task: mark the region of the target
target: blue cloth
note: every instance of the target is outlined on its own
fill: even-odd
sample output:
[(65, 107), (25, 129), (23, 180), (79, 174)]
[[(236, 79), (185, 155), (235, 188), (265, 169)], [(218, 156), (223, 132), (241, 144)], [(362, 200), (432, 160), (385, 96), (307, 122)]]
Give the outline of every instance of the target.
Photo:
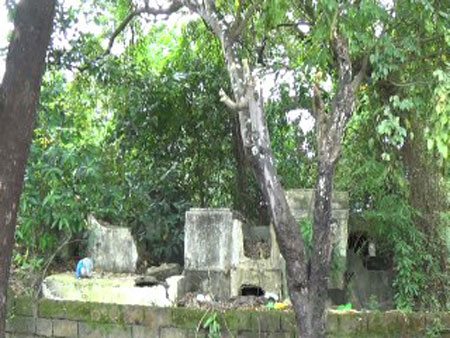
[(76, 277), (77, 279), (82, 278), (88, 278), (92, 277), (93, 267), (93, 263), (91, 259), (89, 258), (84, 258), (79, 261), (76, 268)]

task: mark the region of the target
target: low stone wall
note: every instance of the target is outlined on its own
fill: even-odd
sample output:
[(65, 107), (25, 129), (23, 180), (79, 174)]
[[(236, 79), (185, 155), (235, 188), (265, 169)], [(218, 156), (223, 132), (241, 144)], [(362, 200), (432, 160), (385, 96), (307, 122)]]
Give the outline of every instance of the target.
[[(151, 307), (49, 300), (43, 299), (38, 301), (28, 298), (21, 297), (9, 300), (6, 338), (51, 337), (78, 337), (83, 338), (96, 337), (141, 338), (181, 338), (208, 337), (207, 331), (203, 329), (202, 324), (212, 313), (206, 310), (179, 308), (157, 308)], [(450, 313), (432, 314), (406, 314), (396, 311), (389, 312), (355, 313), (350, 312), (342, 313), (329, 312), (327, 328), (330, 337), (425, 337), (428, 330), (440, 328), (442, 337), (450, 337)], [(231, 310), (219, 313), (217, 317), (221, 327), (221, 337), (252, 338), (262, 337), (267, 338), (278, 338), (299, 337), (296, 332), (293, 312)]]

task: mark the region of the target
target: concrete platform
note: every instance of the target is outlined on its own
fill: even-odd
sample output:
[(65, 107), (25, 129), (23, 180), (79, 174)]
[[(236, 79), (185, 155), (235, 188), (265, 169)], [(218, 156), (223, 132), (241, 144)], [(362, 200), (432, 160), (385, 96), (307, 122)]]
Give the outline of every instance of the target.
[(76, 279), (75, 273), (62, 273), (49, 276), (44, 279), (42, 289), (44, 298), (56, 300), (66, 300), (106, 303), (154, 306), (164, 307), (171, 306), (177, 301), (179, 296), (183, 293), (183, 276), (172, 276), (166, 280), (166, 286), (159, 285), (148, 287), (136, 287), (133, 282), (138, 275), (114, 275), (110, 274), (102, 276), (98, 276), (88, 279)]

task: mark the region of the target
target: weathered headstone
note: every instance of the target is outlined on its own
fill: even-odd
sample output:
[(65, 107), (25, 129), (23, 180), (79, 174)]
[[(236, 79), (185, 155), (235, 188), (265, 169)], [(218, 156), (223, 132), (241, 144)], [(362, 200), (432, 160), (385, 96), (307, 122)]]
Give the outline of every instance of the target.
[(229, 209), (199, 209), (195, 208), (186, 212), (185, 231), (185, 239), (184, 243), (185, 251), (184, 273), (186, 276), (186, 291), (198, 291), (206, 293), (212, 293), (219, 298), (227, 300), (230, 296), (230, 277), (232, 241), (233, 217), (233, 212)]
[(129, 228), (112, 226), (107, 224), (103, 225), (90, 214), (88, 220), (89, 235), (88, 236), (88, 256), (92, 258), (94, 262), (95, 270), (99, 271), (121, 273), (134, 273), (136, 270), (136, 266), (138, 258), (138, 254), (136, 245)]

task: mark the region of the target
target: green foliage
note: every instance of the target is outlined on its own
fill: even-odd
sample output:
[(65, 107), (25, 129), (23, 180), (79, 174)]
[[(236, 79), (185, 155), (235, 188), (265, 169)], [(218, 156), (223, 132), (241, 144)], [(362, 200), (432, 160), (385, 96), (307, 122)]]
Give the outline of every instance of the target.
[(434, 318), (431, 324), (427, 325), (426, 331), (425, 334), (427, 338), (437, 338), (442, 337), (442, 332), (446, 329), (445, 325), (440, 318)]
[[(400, 126), (401, 119), (391, 114), (389, 122), (381, 113), (376, 95), (365, 89), (361, 92), (360, 109), (354, 117), (349, 126), (342, 159), (337, 170), (336, 184), (340, 187), (349, 188), (353, 216), (361, 217), (368, 235), (374, 237), (381, 246), (379, 250), (393, 254), (395, 274), (394, 281), (395, 301), (398, 308), (409, 310), (420, 308), (441, 308), (443, 299), (442, 282), (446, 278), (438, 260), (432, 260), (432, 248), (440, 246), (439, 233), (429, 238), (430, 228), (421, 228), (418, 217), (422, 211), (413, 207), (412, 192), (418, 185), (417, 181), (412, 182), (408, 172), (422, 170), (419, 159), (408, 161), (411, 141), (410, 136), (415, 134), (413, 142), (417, 142), (415, 153), (424, 142), (420, 133), (409, 125), (409, 133), (405, 134), (405, 128)], [(431, 177), (434, 173), (428, 169), (419, 176), (427, 175)], [(420, 194), (429, 193), (422, 186)], [(378, 110), (379, 115), (372, 114)], [(429, 195), (432, 200), (437, 198)], [(438, 208), (432, 212), (439, 212)], [(372, 127), (378, 125), (377, 129)]]
[(279, 100), (269, 102), (266, 108), (267, 119), (271, 137), (271, 144), (276, 160), (277, 170), (283, 185), (285, 189), (302, 188), (311, 188), (315, 186), (317, 165), (314, 154), (315, 140), (315, 136), (313, 130), (305, 134), (299, 126), (299, 120), (288, 121), (287, 116), (288, 111), (295, 108), (297, 103), (292, 100), (288, 94), (287, 88), (281, 88), (281, 96)]
[(49, 72), (46, 77), (42, 92), (41, 106), (38, 122), (30, 152), (30, 164), (26, 172), (24, 192), (22, 198), (19, 219), (19, 227), (16, 234), (19, 244), (24, 244), (31, 251), (37, 253), (50, 253), (64, 234), (77, 234), (84, 228), (86, 214), (89, 210), (87, 202), (91, 188), (98, 177), (98, 169), (95, 165), (99, 143), (102, 136), (101, 128), (104, 123), (100, 113), (96, 117), (93, 113), (96, 103), (89, 98), (89, 87), (84, 87), (84, 95), (78, 95), (75, 87), (67, 84), (61, 74), (57, 72)]
[[(33, 142), (21, 206), (17, 236), (20, 250), (15, 263), (31, 270), (42, 266), (42, 256), (53, 251), (61, 239), (83, 231), (87, 213), (91, 212), (110, 222), (131, 227), (144, 250), (150, 253), (152, 262), (181, 259), (184, 213), (190, 207), (233, 207), (239, 210), (254, 210), (250, 218), (257, 219), (255, 207), (260, 201), (256, 184), (248, 184), (249, 200), (245, 209), (239, 202), (238, 159), (236, 155), (235, 119), (219, 100), (219, 88), (230, 92), (220, 44), (200, 22), (192, 22), (180, 33), (163, 25), (153, 27), (147, 32), (136, 19), (132, 24), (131, 42), (122, 55), (97, 58), (103, 51), (99, 38), (85, 32), (70, 40), (70, 48), (53, 48), (49, 55), (50, 66), (43, 85), (41, 107)], [(330, 44), (333, 30), (337, 29), (349, 39), (351, 56), (357, 71), (362, 54), (370, 54), (370, 77), (359, 91), (359, 104), (348, 128), (341, 162), (337, 169), (336, 188), (350, 191), (352, 214), (363, 219), (371, 236), (377, 237), (394, 257), (396, 304), (401, 309), (432, 309), (441, 306), (446, 277), (438, 260), (443, 222), (433, 217), (443, 209), (435, 204), (418, 202), (417, 196), (425, 196), (422, 200), (438, 200), (431, 190), (439, 190), (441, 178), (436, 159), (445, 167), (450, 144), (448, 48), (450, 43), (448, 28), (448, 9), (437, 2), (404, 0), (396, 2), (394, 9), (387, 9), (377, 1), (343, 2), (328, 0), (309, 7), (306, 1), (295, 5), (285, 0), (251, 1), (217, 0), (220, 16), (251, 13), (242, 40), (242, 54), (272, 71), (289, 67), (295, 79), (295, 96), (290, 95), (290, 88), (280, 86), (280, 98), (267, 103), (266, 112), (278, 172), (284, 188), (313, 187), (316, 179), (315, 132), (303, 133), (296, 122), (287, 121), (286, 112), (297, 108), (311, 109), (311, 80), (320, 71), (336, 81), (337, 76)], [(104, 32), (108, 32), (128, 14), (131, 1), (101, 2), (88, 11)], [(72, 7), (57, 27), (60, 32), (74, 24), (80, 12)], [(304, 219), (299, 226), (308, 247), (312, 245), (312, 222)], [(212, 334), (221, 335), (216, 313), (205, 324)], [(83, 71), (70, 82), (61, 74), (80, 65)], [(336, 86), (334, 82), (330, 92), (323, 91), (325, 104), (331, 104)], [(309, 23), (309, 34), (297, 30), (299, 21)], [(422, 183), (413, 177), (417, 171), (431, 179)], [(122, 34), (117, 42), (126, 41), (130, 35)]]
[(394, 146), (401, 146), (404, 142), (406, 135), (406, 129), (400, 125), (400, 117), (392, 115), (387, 107), (385, 114), (385, 119), (382, 120), (377, 127), (378, 133), (386, 137), (386, 142), (388, 142)]
[(265, 0), (262, 5), (262, 9), (260, 13), (262, 22), (266, 31), (274, 28), (278, 25), (284, 23), (285, 19), (286, 13), (289, 9), (288, 2), (285, 0)]
[(208, 330), (208, 338), (219, 338), (222, 336), (221, 331), (221, 324), (220, 324), (217, 312), (213, 312), (207, 316), (203, 324), (203, 328)]
[(351, 303), (347, 303), (345, 304), (339, 305), (337, 308), (337, 310), (342, 311), (347, 311), (352, 310), (353, 307)]
[[(342, 160), (339, 165), (336, 182), (338, 186), (350, 190), (352, 213), (362, 218), (368, 233), (384, 245), (384, 251), (393, 253), (395, 298), (397, 307), (408, 310), (417, 309), (445, 309), (445, 295), (448, 291), (448, 277), (442, 264), (442, 228), (446, 225), (436, 216), (445, 209), (445, 200), (442, 196), (442, 175), (436, 164), (437, 154), (441, 155), (440, 164), (445, 163), (442, 159), (445, 155), (448, 130), (446, 123), (445, 105), (438, 106), (439, 97), (445, 97), (447, 79), (438, 71), (447, 68), (443, 51), (448, 47), (448, 32), (445, 28), (444, 10), (438, 3), (409, 1), (400, 1), (394, 6), (395, 17), (378, 14), (380, 34), (370, 54), (371, 72), (368, 84), (359, 91), (360, 101), (359, 107), (348, 128)], [(424, 146), (428, 143), (429, 151)]]
[[(233, 152), (231, 117), (215, 94), (228, 83), (219, 43), (211, 43), (211, 34), (199, 24), (193, 23), (180, 36), (162, 26), (156, 28), (133, 45), (119, 58), (113, 57), (103, 60), (97, 69), (89, 67), (72, 82), (67, 83), (61, 73), (55, 70), (48, 73), (43, 87), (42, 104), (28, 168), (17, 236), (19, 244), (38, 254), (50, 253), (62, 238), (76, 234), (83, 230), (87, 213), (91, 212), (112, 223), (131, 227), (143, 250), (149, 254), (151, 263), (157, 263), (163, 260), (180, 260), (183, 253), (184, 212), (192, 205), (203, 207), (231, 206), (237, 192), (235, 183), (235, 158), (229, 155)], [(83, 48), (92, 48), (83, 43)]]
[(311, 218), (307, 217), (308, 218), (303, 218), (299, 221), (299, 225), (300, 231), (306, 246), (308, 249), (309, 253), (311, 253), (313, 248), (313, 222)]
[[(185, 211), (192, 205), (203, 207), (225, 206), (231, 203), (230, 188), (233, 181), (233, 158), (229, 156), (231, 152), (231, 124), (229, 116), (219, 102), (218, 95), (212, 97), (211, 92), (218, 92), (227, 77), (224, 72), (219, 45), (209, 43), (210, 34), (196, 24), (186, 27), (185, 36), (178, 36), (162, 27), (158, 27), (133, 46), (119, 59), (112, 59), (104, 65), (102, 72), (95, 74), (101, 85), (109, 94), (108, 107), (113, 115), (113, 125), (105, 146), (111, 148), (104, 156), (104, 165), (114, 170), (108, 179), (109, 185), (99, 201), (98, 206), (101, 216), (116, 222), (130, 226), (155, 261), (179, 259), (183, 252), (182, 242)], [(211, 140), (222, 140), (221, 144)]]
[(41, 270), (44, 264), (44, 262), (43, 258), (39, 257), (30, 257), (28, 250), (24, 254), (18, 253), (13, 257), (13, 265), (16, 266), (20, 266), (21, 270), (24, 274), (28, 274)]
[(450, 77), (449, 72), (450, 68), (450, 64), (447, 64), (447, 70), (437, 69), (432, 75), (437, 79), (438, 83), (434, 91), (434, 95), (433, 99), (435, 107), (435, 114), (432, 118), (432, 126), (427, 130), (428, 134), (428, 149), (431, 150), (435, 147), (444, 159), (448, 159), (450, 144)]

